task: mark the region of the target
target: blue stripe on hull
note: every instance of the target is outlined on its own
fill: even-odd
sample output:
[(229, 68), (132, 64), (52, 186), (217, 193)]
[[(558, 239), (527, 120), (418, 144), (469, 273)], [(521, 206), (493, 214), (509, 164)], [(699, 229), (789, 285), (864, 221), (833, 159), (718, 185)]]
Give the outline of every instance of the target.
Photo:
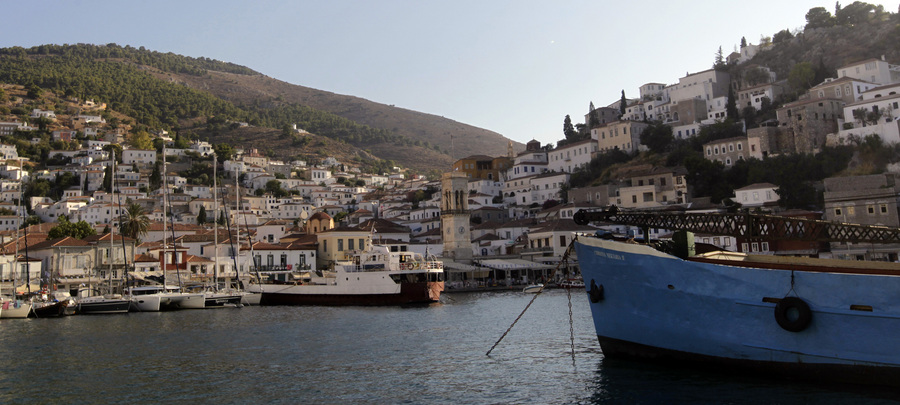
[[(686, 261), (659, 253), (649, 247), (608, 241), (576, 242), (576, 250), (587, 290), (592, 280), (604, 286), (605, 299), (590, 305), (599, 340), (622, 342), (663, 352), (685, 353), (697, 358), (762, 364), (871, 367), (875, 369), (891, 369), (900, 365), (900, 277), (816, 272), (794, 272), (794, 287), (791, 293), (791, 271), (736, 267)], [(776, 323), (773, 303), (763, 302), (764, 297), (781, 298), (787, 295), (799, 295), (810, 307), (814, 315), (809, 327), (800, 332), (787, 332)], [(850, 310), (850, 305), (867, 305), (873, 308), (872, 312)], [(610, 349), (611, 356), (621, 351)]]

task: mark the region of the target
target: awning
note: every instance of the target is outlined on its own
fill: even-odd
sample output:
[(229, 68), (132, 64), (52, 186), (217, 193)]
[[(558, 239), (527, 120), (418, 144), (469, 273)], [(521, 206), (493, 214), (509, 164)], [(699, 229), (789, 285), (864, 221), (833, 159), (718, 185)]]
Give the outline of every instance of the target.
[(492, 259), (488, 260), (483, 260), (479, 263), (486, 267), (497, 270), (542, 270), (555, 268), (555, 266), (534, 262), (522, 259)]

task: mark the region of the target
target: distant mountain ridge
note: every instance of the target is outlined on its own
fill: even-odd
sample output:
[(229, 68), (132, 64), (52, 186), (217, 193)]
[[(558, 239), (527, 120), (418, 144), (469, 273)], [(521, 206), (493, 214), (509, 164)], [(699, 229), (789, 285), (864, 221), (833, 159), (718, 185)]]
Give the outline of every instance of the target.
[[(264, 142), (267, 150), (282, 158), (304, 153), (323, 154), (332, 152), (334, 148), (322, 139), (310, 145), (310, 141), (289, 131), (293, 125), (348, 145), (343, 148), (355, 156), (376, 157), (421, 170), (446, 170), (455, 158), (477, 153), (506, 155), (509, 140), (499, 134), (438, 116), (390, 106), (355, 97), (294, 85), (265, 76), (246, 67), (205, 58), (195, 58), (113, 44), (103, 45), (44, 45), (27, 49), (18, 47), (0, 49), (0, 82), (29, 86), (33, 85), (62, 94), (98, 99), (107, 103), (115, 110), (124, 112), (147, 130), (159, 127), (217, 142), (222, 138), (244, 147), (240, 134), (248, 133), (224, 126), (209, 124), (211, 118), (248, 122), (255, 127), (268, 128), (276, 131), (256, 131), (255, 143)], [(515, 149), (521, 149), (522, 144), (513, 141)]]

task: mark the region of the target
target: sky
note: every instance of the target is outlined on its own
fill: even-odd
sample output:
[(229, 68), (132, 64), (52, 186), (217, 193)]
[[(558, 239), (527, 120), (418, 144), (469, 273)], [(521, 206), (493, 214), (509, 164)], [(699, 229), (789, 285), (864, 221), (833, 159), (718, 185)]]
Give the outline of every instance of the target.
[[(725, 55), (735, 50), (742, 37), (753, 44), (784, 29), (800, 30), (810, 7), (823, 7), (834, 13), (835, 2), (802, 0), (712, 1), (536, 1), (455, 0), (451, 1), (273, 1), (201, 0), (110, 1), (4, 1), (5, 20), (0, 26), (0, 47), (82, 43), (127, 45), (195, 57), (206, 57), (242, 65), (282, 81), (437, 115), (493, 131), (523, 143), (533, 139), (546, 143), (563, 139), (563, 117), (571, 115), (573, 123), (582, 123), (591, 101), (597, 108), (619, 101), (623, 89), (627, 98), (637, 97), (640, 85), (651, 82), (673, 84), (686, 74), (711, 69), (720, 46)], [(900, 0), (886, 2), (870, 1), (896, 14)]]

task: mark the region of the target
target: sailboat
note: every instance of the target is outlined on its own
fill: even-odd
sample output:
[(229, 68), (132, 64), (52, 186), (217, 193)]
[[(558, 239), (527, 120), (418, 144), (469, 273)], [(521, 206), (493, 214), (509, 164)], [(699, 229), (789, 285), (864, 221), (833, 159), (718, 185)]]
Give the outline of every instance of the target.
[[(167, 264), (170, 260), (167, 256), (167, 237), (165, 232), (168, 204), (168, 186), (167, 182), (168, 174), (166, 168), (166, 150), (164, 145), (162, 154), (163, 162), (162, 172), (164, 181), (163, 188), (163, 231), (162, 249), (160, 253), (163, 276), (163, 285), (156, 285), (136, 287), (129, 287), (127, 291), (132, 303), (132, 307), (138, 311), (153, 312), (168, 310), (191, 309), (201, 309), (205, 306), (203, 293), (189, 293), (183, 292), (179, 281), (179, 286), (167, 285)], [(177, 250), (173, 249), (172, 258), (177, 257)], [(176, 265), (176, 273), (180, 281), (180, 273)], [(173, 245), (174, 243), (174, 228), (173, 230)]]
[[(219, 268), (218, 223), (214, 221), (213, 232), (214, 230), (214, 252), (215, 256), (214, 263), (214, 270), (213, 285), (210, 291), (205, 292), (205, 308), (222, 308), (227, 306), (236, 307), (241, 306), (243, 293), (226, 288), (225, 290), (219, 290), (218, 280)], [(217, 157), (213, 153), (213, 199), (214, 203), (213, 218), (218, 219), (217, 180)], [(237, 267), (234, 272), (237, 274)]]
[[(130, 310), (131, 300), (123, 298), (121, 294), (112, 294), (112, 277), (114, 257), (114, 233), (115, 225), (111, 220), (109, 225), (110, 247), (108, 256), (110, 277), (107, 286), (107, 294), (103, 295), (98, 294), (96, 289), (89, 287), (80, 289), (76, 300), (77, 306), (77, 310), (79, 314), (103, 314), (126, 313)], [(112, 154), (112, 159), (111, 182), (110, 191), (115, 193), (116, 162), (115, 152), (113, 149)], [(117, 208), (121, 209), (121, 205)]]
[[(10, 297), (0, 297), (0, 318), (4, 319), (11, 318), (27, 318), (32, 312), (33, 304), (28, 301), (20, 299), (16, 296), (17, 281), (16, 272), (18, 268), (18, 252), (19, 236), (18, 232), (21, 226), (17, 226), (14, 253), (14, 259), (10, 273), (12, 284), (12, 293)], [(22, 198), (21, 180), (19, 186), (19, 198), (17, 201), (17, 219), (21, 220), (20, 202)], [(20, 160), (20, 169), (24, 169), (22, 168)], [(30, 269), (30, 265), (26, 267)]]

